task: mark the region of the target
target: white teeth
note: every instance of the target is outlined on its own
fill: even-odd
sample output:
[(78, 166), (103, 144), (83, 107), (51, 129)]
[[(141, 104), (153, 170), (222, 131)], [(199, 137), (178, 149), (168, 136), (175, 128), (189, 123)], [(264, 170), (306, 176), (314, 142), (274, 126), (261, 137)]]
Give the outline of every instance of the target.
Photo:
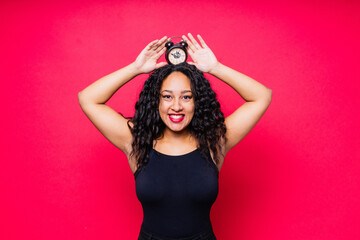
[(170, 115), (171, 117), (175, 119), (179, 119), (183, 117), (185, 115)]

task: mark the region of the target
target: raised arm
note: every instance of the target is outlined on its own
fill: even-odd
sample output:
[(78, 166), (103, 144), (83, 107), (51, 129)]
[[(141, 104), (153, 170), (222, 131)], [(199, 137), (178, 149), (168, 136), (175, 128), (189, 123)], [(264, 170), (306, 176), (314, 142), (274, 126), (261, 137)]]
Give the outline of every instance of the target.
[(246, 102), (238, 108), (238, 109), (225, 119), (225, 124), (227, 129), (226, 136), (227, 140), (224, 150), (225, 154), (245, 137), (253, 128), (263, 115), (270, 104), (272, 96), (272, 90), (266, 87), (260, 83), (249, 77), (218, 62), (215, 56), (200, 35), (197, 35), (201, 45), (197, 42), (193, 36), (189, 34), (189, 39), (185, 36), (183, 36), (186, 40), (189, 46), (189, 54), (194, 62), (193, 64), (200, 70), (208, 73), (218, 78), (233, 88)]
[(101, 78), (87, 87), (78, 94), (79, 103), (83, 111), (89, 119), (102, 134), (112, 143), (121, 150), (128, 156), (131, 151), (132, 136), (127, 124), (128, 120), (119, 114), (114, 110), (105, 104), (119, 88), (139, 74), (148, 73), (162, 66), (166, 65), (166, 63), (156, 63), (165, 50), (164, 44), (167, 38), (166, 36), (159, 40), (154, 40), (145, 47), (134, 62), (123, 68)]

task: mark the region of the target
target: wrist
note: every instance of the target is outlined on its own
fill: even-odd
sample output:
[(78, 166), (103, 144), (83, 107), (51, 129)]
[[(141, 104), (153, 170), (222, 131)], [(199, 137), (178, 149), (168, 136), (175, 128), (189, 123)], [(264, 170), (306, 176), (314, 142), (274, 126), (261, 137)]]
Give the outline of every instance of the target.
[(136, 76), (144, 73), (140, 70), (140, 69), (134, 61), (133, 63), (129, 64), (128, 67), (129, 70), (132, 74)]
[(217, 75), (223, 66), (220, 62), (217, 62), (216, 64), (208, 73), (215, 76), (216, 75)]

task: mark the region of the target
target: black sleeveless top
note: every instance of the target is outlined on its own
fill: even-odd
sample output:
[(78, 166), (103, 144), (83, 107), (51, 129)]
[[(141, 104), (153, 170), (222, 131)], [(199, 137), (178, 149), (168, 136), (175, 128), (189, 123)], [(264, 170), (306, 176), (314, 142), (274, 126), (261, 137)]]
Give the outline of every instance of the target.
[(209, 161), (201, 157), (199, 148), (185, 155), (176, 156), (166, 155), (151, 149), (149, 157), (149, 162), (134, 174), (137, 199), (141, 202), (144, 216), (141, 228), (145, 230), (162, 236), (171, 237), (187, 237), (213, 228), (210, 221), (210, 210), (218, 195), (218, 180), (219, 174), (218, 170), (209, 153)]

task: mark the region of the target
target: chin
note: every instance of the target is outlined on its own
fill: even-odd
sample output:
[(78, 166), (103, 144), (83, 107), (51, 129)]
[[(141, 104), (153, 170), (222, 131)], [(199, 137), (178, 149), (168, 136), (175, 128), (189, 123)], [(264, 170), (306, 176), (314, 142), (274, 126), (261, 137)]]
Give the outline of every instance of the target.
[(190, 124), (188, 124), (181, 126), (173, 126), (173, 123), (168, 123), (170, 124), (166, 124), (166, 128), (167, 128), (173, 132), (175, 132), (179, 133), (184, 131), (188, 129), (188, 125)]
[(178, 132), (179, 133), (187, 129), (187, 127), (175, 127), (167, 126), (168, 129), (174, 132)]

